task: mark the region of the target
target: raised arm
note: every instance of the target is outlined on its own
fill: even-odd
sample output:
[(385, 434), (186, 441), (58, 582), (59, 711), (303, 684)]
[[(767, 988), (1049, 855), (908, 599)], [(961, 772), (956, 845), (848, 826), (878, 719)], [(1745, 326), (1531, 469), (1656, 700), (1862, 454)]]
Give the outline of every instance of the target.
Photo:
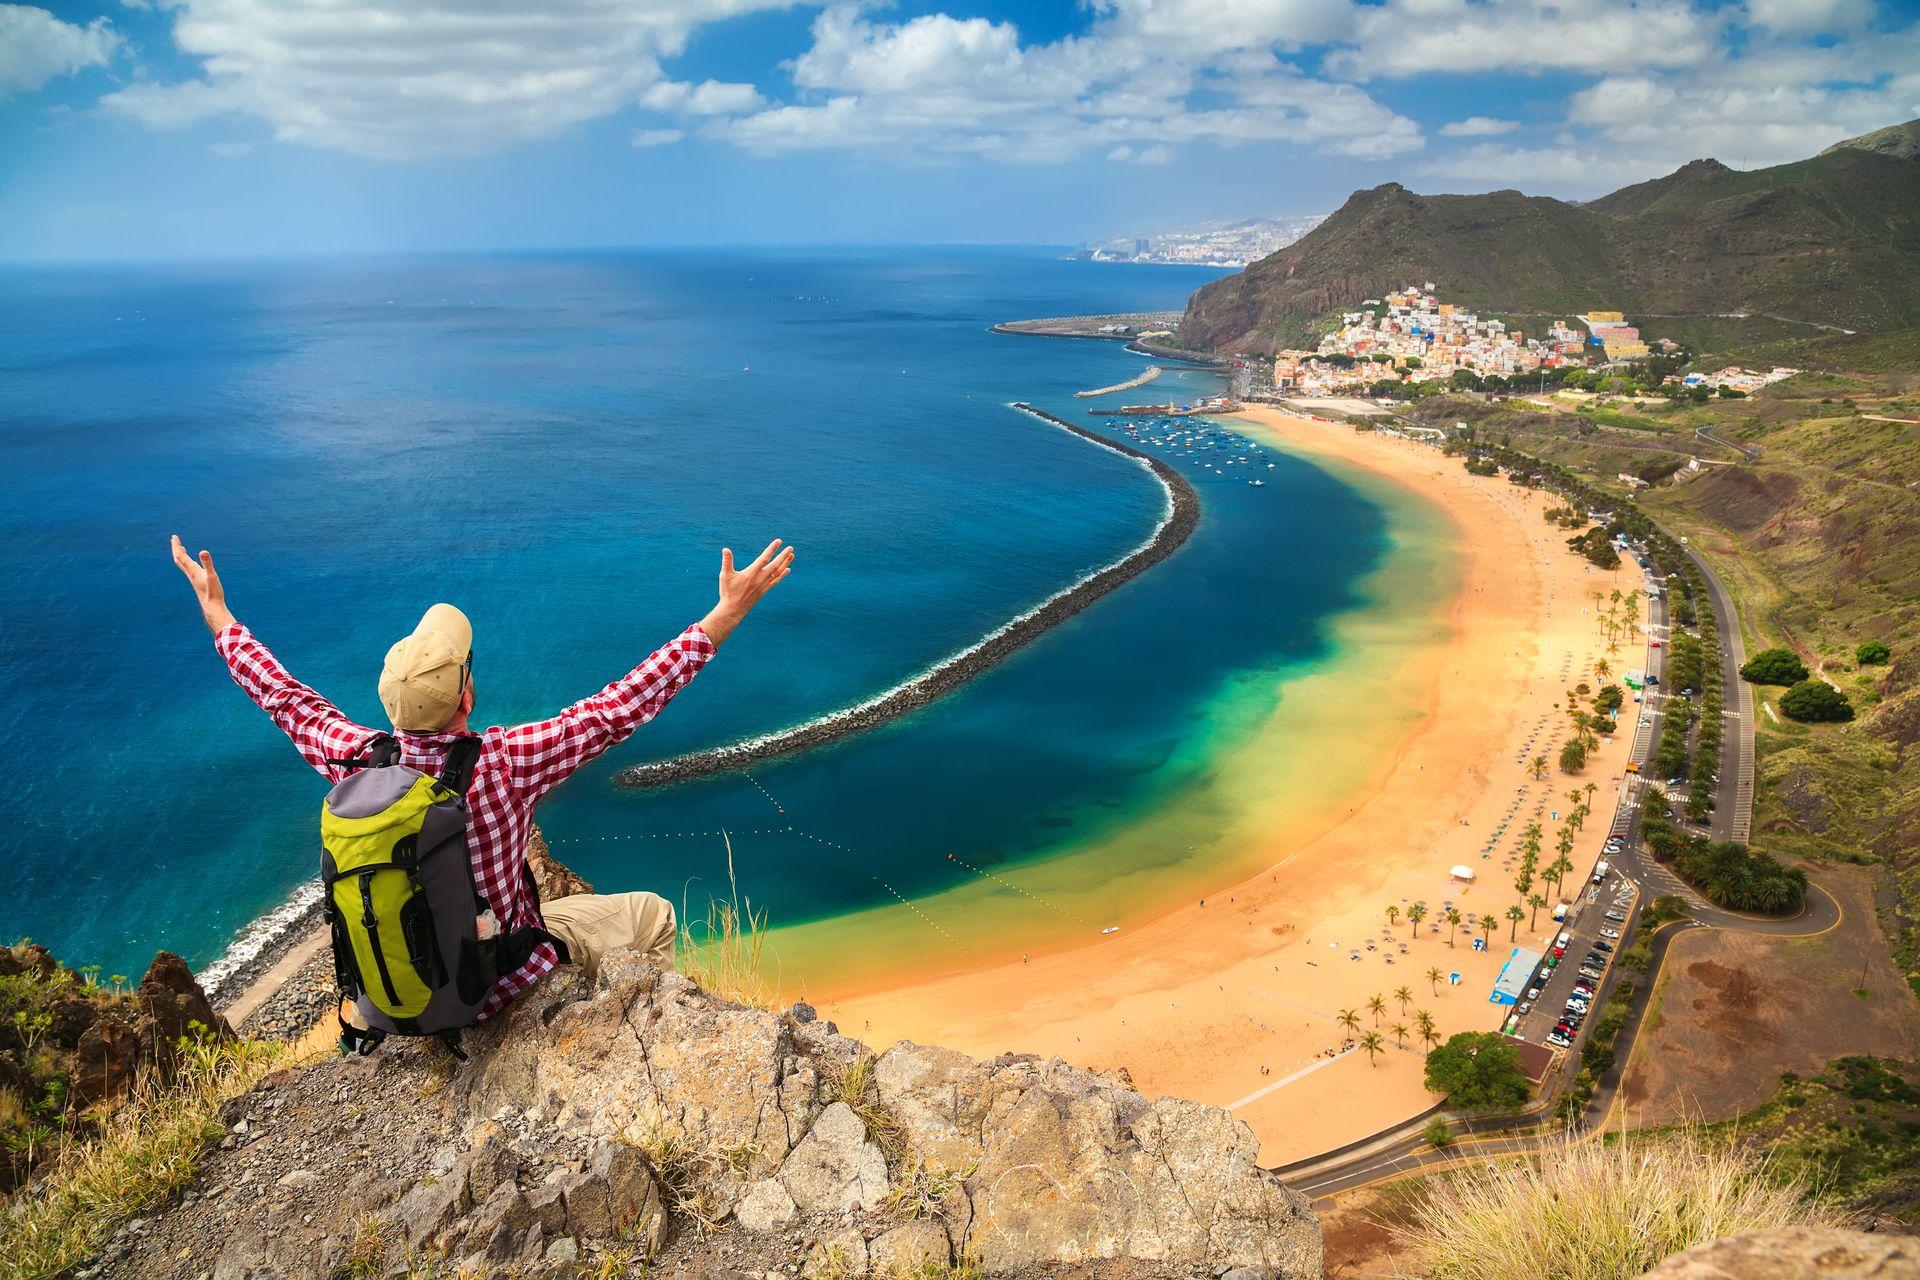
[(790, 572), (795, 553), (775, 539), (747, 568), (736, 571), (730, 549), (722, 552), (718, 602), (705, 618), (656, 651), (624, 677), (548, 719), (503, 730), (503, 743), (513, 786), (535, 800), (584, 764), (625, 739), (654, 716), (689, 683), (760, 599)]
[(235, 620), (225, 601), (224, 591), (210, 553), (203, 550), (197, 561), (187, 555), (177, 535), (170, 541), (174, 561), (191, 583), (218, 650), (239, 687), (270, 716), (307, 762), (328, 778), (337, 778), (341, 772), (326, 762), (355, 755), (375, 731), (353, 723), (316, 691), (294, 679), (263, 644)]

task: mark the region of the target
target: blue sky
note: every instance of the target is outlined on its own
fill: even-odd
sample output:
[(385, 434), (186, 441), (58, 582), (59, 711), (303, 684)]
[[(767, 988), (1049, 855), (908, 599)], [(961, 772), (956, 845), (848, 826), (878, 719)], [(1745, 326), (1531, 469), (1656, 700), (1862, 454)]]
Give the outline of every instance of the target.
[(1842, 137), (1920, 115), (1920, 15), (1913, 0), (1122, 0), (860, 4), (735, 0), (99, 0), (38, 6), (0, 3), (0, 257), (62, 259), (647, 244), (1018, 241), (1063, 243), (1217, 218), (1327, 212), (1356, 188), (1397, 180), (1421, 192), (1519, 188), (1580, 199), (1708, 154), (1743, 168), (1801, 158)]

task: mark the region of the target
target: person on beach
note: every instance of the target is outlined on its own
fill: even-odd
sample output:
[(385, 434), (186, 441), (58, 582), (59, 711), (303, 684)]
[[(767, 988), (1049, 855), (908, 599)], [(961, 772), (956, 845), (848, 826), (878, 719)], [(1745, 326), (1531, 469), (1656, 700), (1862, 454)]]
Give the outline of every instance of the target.
[[(561, 962), (595, 967), (608, 950), (635, 949), (663, 968), (673, 964), (678, 921), (669, 902), (654, 893), (581, 894), (540, 902), (525, 861), (534, 805), (575, 770), (633, 734), (693, 679), (762, 597), (791, 571), (795, 551), (775, 539), (749, 566), (736, 570), (731, 550), (722, 550), (717, 604), (700, 620), (608, 686), (545, 720), (476, 732), (468, 726), (475, 703), (471, 623), (459, 609), (444, 603), (429, 608), (414, 631), (390, 648), (379, 680), (378, 695), (392, 723), (401, 763), (437, 776), (453, 743), (477, 738), (479, 747), (466, 797), (469, 810), (467, 841), (474, 882), (502, 932), (544, 927), (556, 941), (535, 946), (523, 964), (496, 979), (476, 1018), (491, 1016)], [(171, 538), (172, 558), (191, 585), (217, 649), (239, 687), (265, 711), (308, 763), (334, 783), (345, 778), (380, 731), (356, 724), (318, 693), (296, 680), (230, 611), (210, 552), (189, 556), (177, 534)]]

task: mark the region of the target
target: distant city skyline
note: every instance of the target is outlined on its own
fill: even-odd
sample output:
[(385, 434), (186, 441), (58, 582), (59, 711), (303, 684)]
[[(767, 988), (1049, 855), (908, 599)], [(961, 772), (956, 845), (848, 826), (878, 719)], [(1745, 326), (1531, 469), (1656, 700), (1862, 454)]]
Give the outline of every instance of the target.
[(1203, 222), (1328, 212), (1353, 190), (1395, 180), (1421, 191), (1521, 190), (1583, 199), (1708, 155), (1743, 169), (1802, 158), (1839, 139), (1920, 115), (1920, 22), (1912, 5), (1859, 0), (1631, 1), (1600, 6), (1533, 0), (1092, 0), (1080, 4), (909, 0), (895, 6), (755, 0), (551, 0), (538, 6), (345, 0), (320, 8), (301, 0), (65, 0), (45, 6), (0, 3), (0, 259), (33, 260), (706, 244), (1017, 242), (1076, 244)]

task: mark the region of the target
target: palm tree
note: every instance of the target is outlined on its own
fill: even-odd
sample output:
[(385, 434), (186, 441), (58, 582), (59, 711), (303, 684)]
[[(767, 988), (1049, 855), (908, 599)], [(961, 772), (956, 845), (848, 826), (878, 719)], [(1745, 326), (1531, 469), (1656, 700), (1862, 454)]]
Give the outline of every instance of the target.
[(1409, 986), (1403, 985), (1394, 990), (1394, 998), (1399, 1004), (1404, 1015), (1411, 998), (1411, 992)]
[(1350, 1034), (1357, 1031), (1359, 1020), (1357, 1012), (1351, 1009), (1341, 1010), (1338, 1016), (1337, 1021), (1346, 1028)]
[(1497, 926), (1498, 920), (1491, 914), (1483, 914), (1479, 921), (1479, 926), (1482, 930), (1484, 939), (1490, 943), (1490, 937), (1492, 930)]
[(1417, 939), (1419, 925), (1428, 913), (1424, 903), (1416, 902), (1407, 909), (1406, 915), (1410, 925), (1412, 936)]
[(1532, 918), (1530, 922), (1530, 930), (1537, 928), (1537, 911), (1546, 905), (1546, 899), (1538, 893), (1528, 895), (1527, 904), (1532, 910)]
[(1383, 998), (1378, 993), (1367, 1000), (1367, 1008), (1375, 1017), (1377, 1026), (1385, 1011), (1386, 1006)]
[(1463, 922), (1463, 917), (1457, 908), (1449, 907), (1446, 911), (1445, 919), (1450, 927), (1448, 946), (1452, 948), (1455, 944), (1455, 934), (1458, 928)]
[(1517, 941), (1517, 927), (1519, 922), (1526, 918), (1526, 910), (1517, 903), (1510, 906), (1506, 911), (1506, 915), (1511, 924), (1510, 933), (1510, 942)]
[(1533, 867), (1523, 860), (1521, 868), (1515, 882), (1516, 892), (1524, 896), (1531, 889), (1533, 881)]
[(1430, 983), (1433, 994), (1437, 996), (1437, 989), (1439, 981), (1445, 976), (1442, 970), (1437, 967), (1430, 967), (1425, 976)]
[(1397, 906), (1390, 905), (1386, 910), (1386, 916), (1388, 921), (1389, 931), (1397, 924), (1400, 912)]
[(1594, 663), (1594, 672), (1596, 677), (1603, 680), (1611, 674), (1612, 668), (1610, 662), (1603, 656)]
[(1376, 1032), (1369, 1031), (1360, 1039), (1360, 1046), (1369, 1056), (1371, 1065), (1377, 1066), (1377, 1059), (1383, 1050), (1381, 1036)]
[(1586, 795), (1585, 807), (1591, 812), (1593, 798), (1598, 789), (1596, 783), (1590, 781), (1585, 784), (1583, 790)]
[(1395, 1023), (1389, 1029), (1389, 1034), (1396, 1044), (1405, 1047), (1409, 1028), (1403, 1023)]
[(1426, 1011), (1416, 1011), (1415, 1018), (1415, 1025), (1417, 1033), (1422, 1041), (1430, 1048), (1438, 1039), (1434, 1021), (1431, 1014)]
[(1529, 770), (1534, 780), (1541, 780), (1545, 778), (1548, 767), (1548, 761), (1546, 755), (1537, 755), (1529, 762)]

